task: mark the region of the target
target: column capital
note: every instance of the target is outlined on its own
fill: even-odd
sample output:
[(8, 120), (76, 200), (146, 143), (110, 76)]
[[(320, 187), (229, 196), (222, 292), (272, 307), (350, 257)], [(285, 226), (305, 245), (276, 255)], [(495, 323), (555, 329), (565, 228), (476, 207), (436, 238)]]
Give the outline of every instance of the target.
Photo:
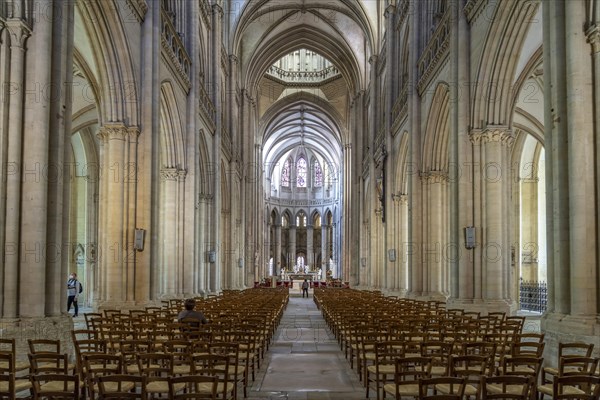
[(503, 145), (510, 147), (514, 142), (515, 138), (513, 133), (508, 127), (502, 126), (489, 126), (484, 129), (472, 129), (469, 135), (470, 141), (474, 144), (498, 142)]
[(446, 171), (432, 170), (431, 171), (423, 172), (421, 174), (421, 178), (425, 183), (430, 184), (440, 183), (447, 182), (448, 180), (448, 174)]
[(384, 17), (387, 18), (391, 18), (394, 16), (396, 7), (395, 6), (394, 4), (390, 3), (386, 8), (384, 13)]
[(591, 44), (593, 53), (597, 53), (600, 52), (600, 31), (597, 26), (596, 24), (592, 24), (588, 29), (586, 29), (587, 42)]
[(173, 181), (177, 180), (179, 176), (179, 171), (175, 168), (162, 168), (160, 171), (161, 178), (162, 180)]
[(218, 4), (213, 4), (212, 7), (212, 11), (213, 15), (218, 16), (216, 17), (222, 18), (224, 14), (223, 8)]
[(123, 123), (117, 122), (113, 122), (109, 123), (106, 123), (100, 127), (98, 132), (97, 137), (104, 142), (111, 140), (124, 140), (128, 133), (128, 129)]
[(379, 58), (379, 56), (374, 54), (370, 56), (368, 62), (372, 65), (376, 65), (377, 62)]
[(179, 169), (177, 172), (177, 175), (178, 179), (180, 182), (185, 181), (187, 174), (187, 170), (183, 169)]
[(230, 54), (229, 56), (229, 60), (231, 64), (239, 65), (239, 58), (234, 54)]
[(392, 195), (392, 199), (394, 203), (398, 203), (402, 205), (404, 205), (408, 204), (408, 196), (407, 194), (399, 193), (397, 194), (393, 193)]
[(31, 29), (24, 20), (16, 18), (6, 19), (5, 25), (7, 30), (10, 37), (10, 47), (12, 48), (25, 49), (25, 44), (27, 39), (31, 34)]

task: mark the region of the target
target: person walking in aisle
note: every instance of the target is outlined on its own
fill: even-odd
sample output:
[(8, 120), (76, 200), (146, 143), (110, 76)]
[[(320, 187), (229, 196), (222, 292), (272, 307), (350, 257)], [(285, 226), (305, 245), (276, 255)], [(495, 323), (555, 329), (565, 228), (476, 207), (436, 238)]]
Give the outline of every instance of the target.
[(81, 284), (77, 279), (77, 274), (74, 272), (72, 272), (67, 282), (67, 294), (68, 298), (67, 303), (67, 313), (69, 313), (72, 305), (74, 306), (74, 317), (78, 317), (78, 295), (82, 292), (82, 288)]
[(302, 297), (304, 298), (305, 293), (307, 298), (309, 297), (308, 292), (309, 284), (305, 278), (304, 281), (302, 284)]

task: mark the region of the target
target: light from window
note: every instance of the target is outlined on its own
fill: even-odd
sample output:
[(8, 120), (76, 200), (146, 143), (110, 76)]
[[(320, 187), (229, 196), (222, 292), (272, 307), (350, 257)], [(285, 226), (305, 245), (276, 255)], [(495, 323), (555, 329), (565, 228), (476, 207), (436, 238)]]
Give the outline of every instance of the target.
[(306, 159), (302, 156), (298, 159), (297, 164), (297, 187), (307, 187), (307, 164)]
[(314, 186), (317, 187), (322, 187), (323, 185), (323, 174), (322, 170), (318, 161), (315, 161), (314, 168)]
[(281, 174), (281, 186), (285, 187), (289, 187), (290, 185), (290, 164), (288, 159), (284, 163), (283, 168)]

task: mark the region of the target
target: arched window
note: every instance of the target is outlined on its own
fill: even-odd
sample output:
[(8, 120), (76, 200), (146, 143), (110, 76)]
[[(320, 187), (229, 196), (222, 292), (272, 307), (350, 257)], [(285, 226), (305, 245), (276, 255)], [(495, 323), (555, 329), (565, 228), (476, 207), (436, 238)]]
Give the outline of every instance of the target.
[(301, 155), (297, 162), (296, 170), (297, 174), (297, 187), (307, 187), (307, 163), (305, 157)]
[(322, 187), (323, 185), (323, 174), (322, 170), (318, 161), (315, 161), (314, 166), (314, 187)]
[(283, 168), (281, 174), (281, 186), (284, 187), (289, 187), (290, 185), (290, 165), (289, 160), (286, 159), (284, 163)]

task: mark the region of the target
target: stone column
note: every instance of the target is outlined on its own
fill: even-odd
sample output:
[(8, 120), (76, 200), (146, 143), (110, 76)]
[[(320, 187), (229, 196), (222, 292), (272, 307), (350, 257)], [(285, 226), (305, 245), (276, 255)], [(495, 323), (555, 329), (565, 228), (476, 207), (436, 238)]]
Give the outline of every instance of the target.
[(222, 116), (223, 111), (222, 92), (222, 82), (221, 63), (216, 60), (221, 60), (222, 55), (223, 9), (219, 4), (213, 4), (211, 17), (212, 27), (211, 41), (210, 45), (211, 49), (210, 53), (212, 58), (215, 62), (210, 62), (210, 81), (212, 94), (211, 99), (215, 105), (216, 125), (211, 149), (213, 157), (212, 164), (213, 199), (210, 224), (211, 238), (211, 244), (216, 254), (216, 262), (208, 265), (211, 271), (211, 291), (217, 293), (221, 291), (222, 283), (222, 272), (225, 267), (223, 254), (219, 247), (223, 244), (223, 226), (221, 226), (222, 214), (221, 177), (221, 154), (223, 121)]
[[(484, 220), (482, 236), (481, 272), (483, 295), (489, 309), (496, 308), (505, 309), (508, 304), (501, 304), (506, 298), (508, 284), (506, 271), (510, 269), (510, 258), (506, 257), (505, 248), (509, 245), (508, 232), (505, 228), (506, 221), (503, 217), (504, 209), (511, 206), (507, 203), (505, 194), (509, 189), (510, 177), (505, 155), (509, 146), (513, 144), (514, 138), (511, 131), (504, 127), (489, 127), (482, 131), (472, 131), (471, 140), (476, 143), (480, 143), (482, 175), (481, 180), (481, 188), (484, 201), (482, 205)], [(497, 304), (489, 304), (494, 301)]]
[(101, 194), (100, 206), (101, 212), (100, 231), (103, 235), (100, 239), (102, 252), (99, 267), (102, 272), (101, 280), (102, 306), (109, 308), (123, 305), (130, 294), (127, 290), (133, 267), (128, 261), (132, 251), (132, 230), (130, 225), (134, 222), (129, 220), (130, 202), (130, 186), (136, 184), (131, 178), (129, 168), (133, 165), (134, 155), (130, 150), (130, 145), (136, 141), (140, 131), (135, 127), (128, 127), (122, 123), (114, 123), (105, 123), (100, 129), (98, 135), (102, 143), (102, 159), (103, 177), (100, 188)]
[(177, 250), (178, 244), (176, 240), (177, 236), (178, 223), (177, 218), (177, 186), (178, 172), (176, 168), (163, 168), (160, 172), (161, 177), (162, 195), (162, 231), (160, 235), (161, 259), (159, 267), (161, 271), (160, 278), (160, 295), (166, 298), (175, 296), (177, 292)]
[[(476, 250), (466, 249), (464, 243), (464, 228), (479, 225), (474, 222), (474, 212), (477, 208), (474, 203), (474, 193), (478, 193), (474, 188), (477, 182), (473, 180), (474, 168), (480, 168), (473, 161), (473, 148), (469, 140), (470, 108), (472, 104), (470, 91), (472, 87), (470, 74), (471, 58), (471, 48), (470, 27), (465, 14), (462, 0), (451, 0), (451, 27), (450, 60), (451, 79), (450, 90), (450, 136), (448, 144), (449, 156), (449, 241), (446, 253), (450, 271), (450, 284), (451, 302), (471, 302), (474, 296), (474, 264), (474, 253), (479, 251), (480, 246)], [(477, 239), (481, 238), (480, 231)], [(456, 305), (461, 308), (461, 303)]]
[(277, 221), (275, 225), (275, 248), (273, 273), (275, 276), (279, 275), (282, 266), (281, 262), (282, 262), (281, 258), (282, 246), (282, 229), (281, 222)]
[[(600, 30), (597, 24), (600, 23), (600, 21), (597, 21), (589, 26), (586, 32), (587, 40), (591, 45), (592, 50), (593, 75), (595, 83), (600, 79)], [(594, 136), (596, 139), (596, 149), (600, 149), (600, 112), (596, 111), (595, 113), (594, 126)], [(600, 153), (596, 151), (596, 159), (595, 163), (596, 167), (596, 187), (600, 187)], [(594, 110), (600, 110), (600, 90), (598, 90), (598, 84), (593, 92), (594, 96)], [(598, 243), (595, 248), (600, 248), (600, 222), (596, 221), (597, 234), (596, 232)], [(600, 196), (596, 196), (596, 209), (600, 211)], [(599, 278), (598, 288), (600, 291), (600, 280)]]
[(442, 249), (445, 247), (443, 231), (447, 226), (443, 220), (442, 210), (448, 205), (443, 204), (443, 191), (447, 178), (447, 174), (441, 171), (431, 171), (424, 175), (425, 184), (428, 185), (428, 225), (427, 229), (428, 235), (423, 241), (426, 243), (423, 257), (428, 271), (426, 284), (425, 289), (430, 297), (444, 297), (444, 276), (446, 272), (443, 267)]
[(328, 240), (327, 242), (328, 225), (326, 224), (324, 216), (322, 216), (321, 235), (321, 244), (322, 270), (324, 275), (329, 267), (328, 262), (329, 257), (328, 250)]
[(8, 100), (8, 136), (6, 166), (6, 225), (5, 240), (3, 248), (5, 257), (4, 264), (3, 307), (2, 318), (14, 318), (18, 317), (19, 269), (21, 198), (22, 148), (23, 124), (23, 111), (24, 79), (25, 43), (31, 32), (23, 20), (15, 19), (10, 19), (5, 22), (10, 40), (10, 79), (16, 87), (13, 88)]
[[(596, 236), (597, 213), (596, 204), (597, 189), (594, 174), (589, 172), (594, 170), (595, 162), (595, 149), (593, 96), (594, 80), (590, 66), (590, 47), (582, 33), (582, 22), (587, 20), (587, 12), (585, 2), (570, 2), (565, 2), (566, 94), (568, 117), (567, 121), (569, 168), (569, 210), (575, 210), (570, 212), (570, 251), (571, 285), (575, 289), (571, 295), (571, 314), (590, 316), (598, 314), (598, 252)], [(600, 90), (596, 81), (596, 90)], [(596, 214), (596, 219), (592, 218)]]
[(268, 218), (266, 226), (264, 242), (263, 262), (261, 266), (259, 266), (259, 270), (257, 276), (256, 274), (255, 280), (261, 281), (259, 280), (265, 276), (266, 276), (266, 271), (262, 272), (266, 265), (267, 267), (271, 258), (273, 241), (272, 239), (273, 231), (273, 227), (270, 222), (270, 218)]
[[(46, 17), (40, 17), (35, 20), (35, 29), (31, 44), (37, 60), (31, 69), (30, 81), (25, 84), (25, 90), (31, 90), (35, 95), (25, 97), (26, 110), (22, 122), (25, 126), (23, 133), (22, 165), (21, 206), (20, 216), (21, 228), (20, 236), (21, 246), (19, 265), (19, 277), (21, 285), (19, 305), (20, 316), (28, 317), (41, 317), (45, 316), (46, 288), (46, 262), (44, 252), (48, 250), (47, 242), (48, 202), (49, 145), (50, 135), (49, 123), (51, 103), (50, 91), (46, 94), (41, 92), (41, 88), (50, 88), (52, 84), (57, 82), (52, 82), (52, 65), (48, 62), (40, 62), (40, 60), (51, 60), (53, 43), (53, 19)], [(41, 10), (53, 10), (52, 0), (45, 0), (37, 3)], [(36, 289), (33, 291), (24, 289), (28, 287)], [(46, 174), (42, 174), (42, 169), (46, 169)]]
[(307, 254), (307, 262), (311, 269), (317, 269), (315, 265), (314, 254), (313, 238), (314, 228), (312, 224), (307, 224), (306, 230), (307, 234), (306, 238), (307, 242), (306, 244)]
[(288, 250), (289, 250), (290, 265), (288, 266), (288, 270), (290, 270), (295, 264), (296, 266), (296, 227), (294, 224), (290, 224), (288, 233), (289, 235), (288, 240), (289, 246)]

